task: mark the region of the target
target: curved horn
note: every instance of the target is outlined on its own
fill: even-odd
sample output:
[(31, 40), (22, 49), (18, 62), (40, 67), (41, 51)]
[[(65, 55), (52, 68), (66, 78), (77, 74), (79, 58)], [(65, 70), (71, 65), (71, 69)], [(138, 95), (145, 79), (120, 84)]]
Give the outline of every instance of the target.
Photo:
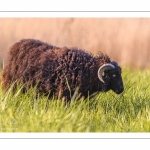
[(98, 70), (98, 77), (101, 82), (105, 83), (103, 79), (102, 78), (102, 73), (107, 70), (115, 69), (115, 66), (110, 63), (106, 64), (103, 64)]

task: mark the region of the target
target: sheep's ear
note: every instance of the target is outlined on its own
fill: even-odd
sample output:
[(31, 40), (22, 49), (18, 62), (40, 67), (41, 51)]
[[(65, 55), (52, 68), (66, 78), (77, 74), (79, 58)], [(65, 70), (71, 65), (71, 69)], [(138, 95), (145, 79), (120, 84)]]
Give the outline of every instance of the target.
[(107, 70), (115, 69), (115, 66), (113, 64), (109, 63), (105, 64), (103, 64), (98, 70), (98, 76), (99, 80), (103, 83), (105, 83), (102, 77), (103, 72)]
[(112, 63), (114, 66), (118, 66), (118, 63), (114, 61), (112, 61)]

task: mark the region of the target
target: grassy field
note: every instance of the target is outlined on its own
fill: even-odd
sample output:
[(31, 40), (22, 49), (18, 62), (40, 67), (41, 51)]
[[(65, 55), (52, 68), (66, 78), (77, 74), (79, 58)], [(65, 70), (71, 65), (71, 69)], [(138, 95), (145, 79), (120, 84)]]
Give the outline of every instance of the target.
[(149, 132), (150, 130), (150, 78), (150, 69), (142, 70), (135, 70), (127, 68), (123, 68), (123, 75), (122, 73), (125, 89), (125, 90), (121, 95), (117, 95), (111, 91), (106, 93), (100, 93), (92, 98), (88, 98), (84, 100), (77, 100), (73, 101), (70, 105), (65, 105), (62, 101), (53, 99), (49, 100), (45, 97), (36, 97), (35, 90), (33, 89), (30, 90), (25, 94), (20, 93), (20, 89), (13, 95), (10, 90), (6, 93), (3, 93), (0, 86), (0, 132)]

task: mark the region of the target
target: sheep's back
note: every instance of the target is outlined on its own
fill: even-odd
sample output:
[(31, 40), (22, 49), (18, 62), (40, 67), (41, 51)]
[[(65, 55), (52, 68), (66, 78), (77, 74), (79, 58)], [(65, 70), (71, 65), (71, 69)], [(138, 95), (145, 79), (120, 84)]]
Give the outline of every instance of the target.
[(53, 49), (55, 47), (37, 40), (28, 39), (24, 39), (18, 42), (17, 42), (10, 47), (8, 54), (8, 59), (7, 59), (5, 67), (2, 74), (2, 88), (5, 89), (10, 86), (11, 83), (22, 78), (23, 77), (25, 72), (30, 70), (31, 67), (36, 66), (37, 66), (39, 59), (39, 58), (43, 53), (49, 49)]

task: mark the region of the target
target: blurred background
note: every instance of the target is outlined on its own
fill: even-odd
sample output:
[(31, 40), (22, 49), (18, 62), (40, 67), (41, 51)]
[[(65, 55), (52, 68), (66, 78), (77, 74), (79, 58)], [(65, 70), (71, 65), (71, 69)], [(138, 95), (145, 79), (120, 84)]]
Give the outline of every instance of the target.
[(7, 57), (7, 53), (11, 45), (21, 39), (26, 38), (31, 38), (38, 39), (51, 44), (57, 46), (77, 47), (85, 50), (95, 54), (99, 51), (106, 53), (111, 57), (111, 59), (116, 61), (122, 66), (128, 65), (134, 68), (138, 68), (142, 69), (146, 68), (150, 68), (150, 18), (0, 18), (0, 64), (5, 63)]

